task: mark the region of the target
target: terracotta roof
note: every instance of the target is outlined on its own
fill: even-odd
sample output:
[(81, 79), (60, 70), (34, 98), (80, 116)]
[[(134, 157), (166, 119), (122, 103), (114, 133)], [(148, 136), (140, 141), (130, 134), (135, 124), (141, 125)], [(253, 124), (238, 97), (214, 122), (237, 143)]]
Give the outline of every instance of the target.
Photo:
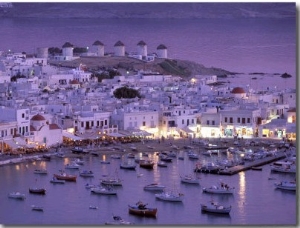
[(60, 129), (58, 125), (56, 124), (49, 124), (49, 129), (51, 130)]
[(81, 83), (77, 80), (75, 79), (71, 81), (70, 80), (70, 84), (79, 84)]
[(296, 108), (294, 107), (293, 107), (289, 109), (288, 108), (287, 112), (296, 112)]
[(66, 42), (62, 47), (63, 48), (73, 47), (73, 46), (70, 42)]
[(145, 42), (141, 40), (137, 45), (140, 46), (145, 46), (147, 44)]
[(167, 49), (167, 47), (165, 45), (161, 44), (157, 47), (157, 50), (162, 49)]
[(38, 114), (34, 116), (30, 119), (33, 121), (41, 121), (46, 120), (42, 115)]
[(113, 46), (126, 46), (120, 41), (119, 41)]
[(235, 87), (231, 92), (231, 93), (238, 94), (245, 93), (245, 90), (243, 88), (239, 87)]
[(96, 46), (104, 46), (104, 44), (98, 40), (94, 42), (93, 45)]

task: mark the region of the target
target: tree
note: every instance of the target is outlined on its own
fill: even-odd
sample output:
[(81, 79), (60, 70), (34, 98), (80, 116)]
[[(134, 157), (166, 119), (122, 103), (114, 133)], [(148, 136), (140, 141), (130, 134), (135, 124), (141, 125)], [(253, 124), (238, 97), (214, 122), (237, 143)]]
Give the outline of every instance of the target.
[(131, 88), (125, 87), (121, 87), (117, 89), (113, 92), (114, 95), (117, 99), (126, 98), (124, 99), (139, 97), (137, 98), (141, 98), (141, 96), (137, 90)]

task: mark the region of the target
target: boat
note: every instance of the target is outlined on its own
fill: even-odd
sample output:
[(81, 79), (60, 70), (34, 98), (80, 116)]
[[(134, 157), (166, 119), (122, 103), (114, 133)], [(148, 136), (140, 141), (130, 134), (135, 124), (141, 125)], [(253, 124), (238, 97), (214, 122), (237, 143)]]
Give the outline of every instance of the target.
[(60, 180), (55, 177), (54, 177), (49, 181), (52, 183), (56, 184), (56, 183), (60, 184), (64, 184), (65, 182), (65, 180)]
[(128, 161), (122, 161), (120, 165), (120, 168), (123, 169), (135, 170), (136, 168), (136, 164)]
[(274, 183), (275, 187), (279, 189), (288, 190), (296, 191), (297, 185), (296, 186), (296, 181), (282, 181), (279, 183)]
[(117, 154), (112, 154), (110, 157), (113, 159), (121, 159), (121, 155)]
[(43, 207), (34, 205), (31, 206), (32, 210), (37, 211), (44, 211)]
[(83, 154), (87, 154), (88, 152), (88, 150), (84, 149), (81, 147), (75, 147), (71, 149), (72, 153), (77, 154), (81, 154), (79, 153)]
[(204, 212), (218, 213), (223, 214), (229, 214), (231, 210), (231, 206), (226, 206), (220, 205), (216, 202), (212, 201), (209, 202), (211, 203), (205, 204), (201, 204), (201, 210)]
[(254, 166), (250, 168), (253, 170), (260, 171), (262, 171), (262, 167), (258, 166)]
[(84, 165), (84, 161), (79, 158), (78, 158), (74, 160), (74, 163), (80, 165)]
[(153, 161), (149, 160), (140, 160), (139, 165), (141, 168), (149, 169), (153, 169), (154, 163)]
[(97, 187), (95, 184), (92, 184), (86, 183), (85, 188), (88, 189), (94, 188)]
[(162, 167), (168, 167), (167, 163), (163, 161), (158, 161), (157, 164), (157, 166)]
[(46, 189), (44, 188), (29, 188), (29, 193), (36, 194), (42, 194), (42, 195), (46, 194)]
[(223, 194), (233, 194), (235, 189), (234, 187), (230, 187), (229, 185), (222, 182), (221, 182), (216, 185), (218, 186), (214, 185), (208, 188), (203, 188), (203, 192), (206, 193)]
[(153, 183), (149, 184), (145, 186), (144, 187), (143, 189), (147, 191), (162, 191), (166, 188), (165, 187), (164, 185), (161, 185), (157, 183)]
[(113, 216), (113, 220), (111, 221), (109, 221), (105, 222), (105, 225), (129, 225), (134, 224), (128, 221), (126, 221), (119, 216)]
[(161, 157), (160, 155), (160, 160), (166, 162), (172, 162), (172, 160), (173, 158), (166, 155), (162, 155)]
[(160, 200), (174, 202), (182, 202), (184, 195), (184, 194), (178, 192), (170, 191), (162, 191), (164, 192), (155, 194), (155, 197)]
[(117, 186), (122, 186), (122, 180), (118, 178), (105, 178), (107, 179), (103, 179), (99, 182), (104, 185)]
[(157, 212), (157, 208), (151, 208), (146, 206), (149, 204), (144, 204), (143, 202), (139, 201), (134, 205), (128, 205), (129, 213), (134, 215), (150, 217), (156, 217)]
[(103, 164), (110, 164), (110, 161), (105, 160), (101, 160), (100, 163)]
[(51, 155), (44, 154), (43, 156), (42, 154), (42, 158), (48, 161), (51, 161)]
[(180, 176), (181, 181), (182, 183), (193, 184), (200, 184), (199, 179), (195, 177), (194, 177), (191, 175), (187, 175), (183, 176)]
[(221, 168), (220, 166), (212, 162), (208, 162), (207, 164), (203, 165), (196, 164), (196, 168), (193, 170), (196, 172), (201, 172), (214, 174), (218, 174)]
[(72, 182), (76, 182), (77, 176), (75, 175), (65, 174), (67, 173), (62, 172), (59, 174), (54, 174), (54, 178), (55, 177), (59, 180), (63, 180)]
[(99, 209), (97, 208), (99, 207), (95, 206), (90, 205), (89, 208), (90, 209), (95, 209), (93, 210)]
[(77, 164), (73, 162), (74, 163), (68, 164), (64, 167), (67, 169), (79, 169), (80, 167), (81, 166)]
[(36, 174), (46, 174), (49, 172), (45, 169), (35, 169), (34, 172)]
[(187, 155), (189, 159), (194, 159), (195, 160), (199, 159), (199, 155), (196, 153), (192, 151), (188, 151)]
[(93, 171), (92, 171), (82, 170), (84, 171), (80, 171), (79, 175), (83, 177), (94, 177), (94, 175)]
[(294, 162), (284, 161), (277, 161), (279, 162), (274, 162), (271, 166), (271, 171), (275, 172), (288, 173), (296, 173), (297, 168), (295, 163)]
[(8, 196), (10, 198), (19, 199), (24, 200), (26, 198), (25, 194), (18, 192), (11, 192), (13, 193), (9, 193)]
[(117, 195), (117, 191), (110, 186), (106, 186), (108, 187), (99, 187), (91, 188), (91, 192), (93, 193), (105, 195)]

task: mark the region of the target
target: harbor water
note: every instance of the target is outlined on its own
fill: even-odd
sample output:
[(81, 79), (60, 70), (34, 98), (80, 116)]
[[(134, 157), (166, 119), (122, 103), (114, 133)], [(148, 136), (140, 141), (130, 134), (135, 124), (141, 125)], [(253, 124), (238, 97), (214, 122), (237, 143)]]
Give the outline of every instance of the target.
[[(120, 169), (121, 159), (110, 159), (111, 152), (97, 157), (90, 155), (83, 155), (82, 159), (84, 163), (80, 170), (91, 170), (95, 173), (94, 177), (81, 177), (78, 170), (65, 169), (65, 165), (75, 158), (64, 158), (54, 157), (49, 161), (39, 160), (16, 164), (7, 165), (0, 167), (0, 199), (1, 203), (0, 212), (0, 218), (1, 224), (8, 225), (102, 225), (112, 219), (112, 215), (119, 215), (124, 219), (138, 225), (295, 225), (297, 221), (297, 197), (295, 191), (280, 190), (275, 188), (274, 183), (283, 180), (295, 180), (295, 174), (271, 173), (270, 164), (264, 165), (262, 171), (252, 170), (243, 171), (231, 176), (193, 172), (196, 162), (206, 160), (208, 156), (200, 155), (200, 160), (192, 160), (187, 157), (188, 153), (184, 152), (184, 161), (174, 157), (172, 162), (168, 163), (168, 167), (159, 167), (155, 164), (153, 170), (143, 169), (137, 165), (136, 170)], [(116, 188), (118, 194), (113, 196), (95, 194), (85, 187), (86, 183), (100, 184), (100, 180), (108, 176), (118, 176), (122, 181), (123, 185)], [(167, 202), (156, 199), (153, 192), (146, 191), (142, 188), (150, 183), (158, 183), (166, 186), (166, 189), (179, 191), (184, 194), (183, 202)], [(140, 200), (147, 203), (149, 207), (158, 207), (157, 218), (139, 217), (128, 213), (128, 204), (134, 204)], [(200, 204), (209, 202), (211, 199), (223, 205), (231, 205), (232, 209), (229, 215), (221, 215), (200, 212)], [(235, 188), (233, 195), (223, 195), (203, 193), (201, 188), (216, 185), (221, 181)], [(63, 184), (51, 184), (50, 180), (54, 174), (64, 169), (68, 173), (77, 175), (77, 182), (67, 182)], [(180, 176), (192, 174), (200, 178), (200, 185), (181, 183)], [(18, 191), (26, 194), (26, 200), (19, 200), (8, 198), (8, 193)], [(29, 194), (28, 189), (35, 186), (46, 188), (46, 195)], [(44, 212), (31, 211), (31, 205), (44, 206)], [(48, 169), (48, 175), (35, 174), (34, 169)], [(158, 156), (154, 151), (149, 154), (149, 158), (158, 161)], [(110, 160), (110, 164), (101, 164), (102, 159)], [(91, 210), (88, 206), (97, 206), (98, 210)]]

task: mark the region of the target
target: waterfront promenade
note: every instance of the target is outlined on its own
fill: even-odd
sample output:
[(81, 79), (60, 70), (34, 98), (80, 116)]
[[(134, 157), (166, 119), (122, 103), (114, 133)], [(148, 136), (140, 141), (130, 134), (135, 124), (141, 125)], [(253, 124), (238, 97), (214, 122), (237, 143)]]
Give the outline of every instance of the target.
[[(86, 146), (82, 148), (89, 150), (89, 152), (100, 156), (106, 154), (115, 154), (136, 153), (145, 152), (150, 153), (168, 151), (184, 151), (188, 148), (198, 153), (200, 153), (206, 150), (203, 141), (205, 141), (211, 144), (228, 147), (237, 147), (234, 143), (238, 140), (231, 138), (225, 138), (195, 139), (186, 138), (184, 139), (169, 139), (161, 140), (155, 139), (143, 140), (140, 142), (130, 143), (126, 144), (118, 143), (105, 146), (104, 145), (98, 146)], [(238, 165), (227, 169), (220, 172), (221, 175), (233, 175), (241, 171), (247, 170), (254, 166), (258, 166), (266, 164), (276, 160), (282, 159), (286, 156), (284, 152), (285, 149), (280, 149), (276, 154), (276, 156), (268, 157), (243, 164), (245, 165)], [(48, 152), (31, 154), (29, 155), (0, 155), (0, 166), (5, 165), (14, 164), (36, 159), (40, 159), (42, 155), (53, 155), (57, 152), (57, 148), (50, 148)], [(268, 139), (256, 139), (257, 145), (255, 146), (245, 146), (246, 142), (253, 139), (241, 139), (237, 141), (241, 144), (238, 147), (245, 147), (250, 148), (254, 151), (259, 148), (263, 147), (267, 147), (268, 144), (276, 143), (280, 140)], [(64, 146), (59, 149), (66, 157), (78, 157), (78, 154), (73, 154), (71, 150), (74, 146)], [(131, 150), (133, 145), (137, 150)]]

